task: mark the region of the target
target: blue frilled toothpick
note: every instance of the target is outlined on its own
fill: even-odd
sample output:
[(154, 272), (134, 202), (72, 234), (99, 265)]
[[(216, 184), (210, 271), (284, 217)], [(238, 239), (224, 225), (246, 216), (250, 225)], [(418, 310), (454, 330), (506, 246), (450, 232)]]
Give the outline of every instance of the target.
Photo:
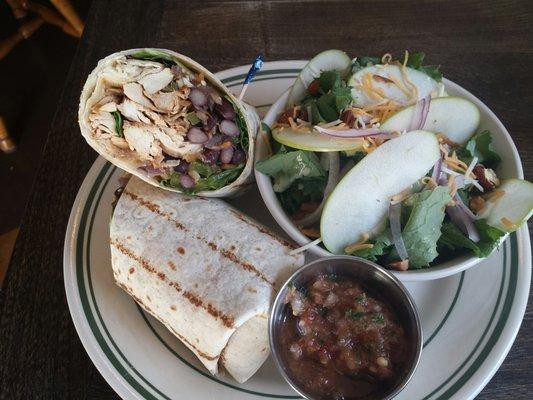
[(263, 58), (262, 54), (258, 54), (255, 59), (244, 81), (243, 86), (239, 95), (238, 97), (240, 101), (241, 100), (242, 100), (247, 89), (250, 83), (253, 79), (258, 71), (262, 68), (263, 64)]

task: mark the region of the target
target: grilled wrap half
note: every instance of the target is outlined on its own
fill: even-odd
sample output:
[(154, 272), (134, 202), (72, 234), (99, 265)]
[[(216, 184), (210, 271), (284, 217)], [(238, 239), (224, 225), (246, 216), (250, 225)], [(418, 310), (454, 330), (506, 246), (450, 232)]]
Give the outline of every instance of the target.
[(174, 51), (159, 49), (132, 49), (113, 54), (101, 60), (88, 77), (81, 94), (79, 109), (79, 126), (86, 141), (100, 154), (115, 165), (153, 185), (169, 190), (210, 197), (222, 197), (236, 195), (253, 180), (253, 159), (255, 139), (259, 124), (259, 119), (254, 108), (235, 98), (218, 78), (193, 60)]
[(303, 254), (291, 255), (292, 246), (264, 227), (220, 200), (197, 197), (160, 190), (132, 176), (115, 207), (110, 229), (110, 237), (113, 273), (117, 284), (129, 294), (148, 312), (160, 321), (195, 354), (212, 374), (217, 374), (220, 364), (239, 382), (245, 382), (261, 366), (269, 354), (267, 324), (269, 308), (277, 289), (304, 261)]

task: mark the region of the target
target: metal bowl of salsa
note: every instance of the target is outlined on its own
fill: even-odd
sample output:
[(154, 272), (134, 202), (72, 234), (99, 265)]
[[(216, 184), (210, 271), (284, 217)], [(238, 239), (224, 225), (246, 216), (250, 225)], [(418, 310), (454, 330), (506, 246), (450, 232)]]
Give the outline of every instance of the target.
[(381, 400), (394, 398), (405, 386), (415, 371), (421, 354), (423, 338), (417, 310), (413, 300), (403, 284), (388, 271), (364, 259), (348, 256), (334, 256), (320, 259), (307, 264), (292, 275), (279, 292), (274, 302), (269, 319), (269, 335), (271, 351), (280, 373), (298, 393), (308, 399), (363, 400)]

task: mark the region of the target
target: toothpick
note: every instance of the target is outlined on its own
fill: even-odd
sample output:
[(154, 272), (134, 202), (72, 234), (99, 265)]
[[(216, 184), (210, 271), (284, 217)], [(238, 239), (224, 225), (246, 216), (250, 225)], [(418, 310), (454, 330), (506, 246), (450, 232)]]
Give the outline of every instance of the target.
[(255, 59), (244, 81), (243, 86), (240, 93), (238, 97), (239, 100), (242, 100), (247, 90), (250, 83), (253, 79), (258, 71), (262, 68), (263, 64), (263, 58), (262, 54), (258, 54)]

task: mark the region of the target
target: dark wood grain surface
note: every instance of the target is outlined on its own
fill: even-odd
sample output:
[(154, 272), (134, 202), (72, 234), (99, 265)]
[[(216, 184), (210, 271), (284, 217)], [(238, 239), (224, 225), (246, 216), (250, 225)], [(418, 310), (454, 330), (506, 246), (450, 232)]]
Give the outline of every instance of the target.
[[(74, 330), (65, 299), (62, 270), (63, 241), (69, 212), (79, 186), (96, 156), (79, 134), (76, 118), (79, 94), (86, 77), (97, 61), (110, 53), (131, 47), (154, 46), (173, 49), (189, 55), (213, 71), (248, 63), (259, 50), (267, 60), (303, 59), (329, 48), (342, 48), (352, 55), (391, 52), (399, 53), (405, 49), (426, 51), (430, 63), (441, 64), (446, 76), (474, 93), (496, 113), (511, 133), (521, 155), (526, 178), (533, 179), (533, 135), (531, 127), (533, 45), (533, 8), (530, 1), (367, 1), (363, 2), (275, 1), (262, 2), (240, 1), (157, 1), (125, 0), (109, 2), (95, 0), (91, 8), (85, 32), (68, 75), (55, 117), (3, 290), (0, 295), (0, 399), (104, 399), (117, 397), (92, 364)], [(533, 314), (529, 306), (520, 333), (503, 365), (478, 398), (483, 399), (527, 399), (533, 392)]]

